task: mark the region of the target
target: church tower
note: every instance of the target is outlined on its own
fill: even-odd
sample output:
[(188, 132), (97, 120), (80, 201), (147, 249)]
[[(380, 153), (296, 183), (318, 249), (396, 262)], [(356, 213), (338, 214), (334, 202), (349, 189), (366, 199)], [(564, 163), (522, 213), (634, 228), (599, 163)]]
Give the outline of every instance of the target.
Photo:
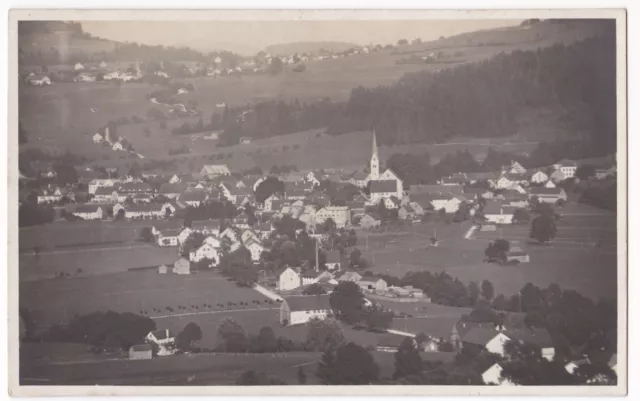
[(377, 146), (376, 135), (375, 128), (373, 131), (373, 135), (372, 154), (370, 162), (370, 180), (379, 180), (380, 174), (379, 168), (380, 170), (379, 162)]

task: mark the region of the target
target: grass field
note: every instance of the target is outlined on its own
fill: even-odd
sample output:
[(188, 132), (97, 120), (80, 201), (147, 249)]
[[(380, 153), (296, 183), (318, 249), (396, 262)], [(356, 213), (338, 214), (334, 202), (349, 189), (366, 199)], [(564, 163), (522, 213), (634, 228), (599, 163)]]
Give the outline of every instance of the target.
[(73, 246), (102, 244), (107, 243), (111, 244), (120, 243), (136, 243), (139, 239), (142, 228), (153, 226), (154, 221), (83, 221), (69, 222), (65, 221), (30, 227), (20, 227), (19, 232), (19, 247), (21, 252), (32, 252), (34, 247), (38, 247), (40, 251)]
[[(74, 277), (63, 279), (23, 282), (20, 286), (20, 307), (28, 308), (33, 314), (37, 326), (44, 326), (67, 321), (77, 314), (81, 315), (99, 311), (113, 310), (119, 312), (130, 312), (152, 317), (200, 312), (208, 312), (227, 310), (238, 310), (276, 307), (263, 302), (267, 299), (252, 289), (242, 288), (211, 272), (205, 272), (188, 276), (180, 276), (171, 274), (161, 275), (152, 270), (143, 270), (89, 277)], [(248, 302), (248, 306), (239, 305), (240, 300)], [(252, 300), (262, 301), (258, 307)], [(167, 307), (174, 308), (173, 312), (168, 311)], [(229, 301), (236, 305), (228, 305)]]
[(150, 386), (173, 385), (232, 385), (245, 370), (253, 370), (266, 373), (269, 377), (281, 379), (288, 384), (297, 384), (297, 373), (299, 365), (304, 367), (310, 384), (318, 384), (315, 375), (315, 366), (320, 357), (318, 353), (288, 353), (284, 354), (236, 354), (232, 355), (214, 354), (183, 355), (147, 360), (131, 361), (125, 360), (103, 361), (99, 363), (50, 364), (34, 363), (22, 361), (20, 368), (20, 377), (23, 385), (141, 385)]
[[(528, 226), (506, 226), (502, 228), (502, 237), (516, 243), (531, 255), (531, 263), (513, 266), (484, 263), (484, 250), (490, 241), (500, 237), (500, 232), (476, 232), (470, 241), (463, 238), (470, 224), (435, 225), (438, 223), (420, 224), (415, 227), (416, 235), (410, 228), (403, 233), (369, 235), (369, 249), (360, 241), (360, 248), (373, 266), (371, 270), (382, 273), (403, 276), (406, 272), (427, 270), (435, 273), (443, 271), (465, 282), (489, 280), (493, 283), (496, 292), (511, 295), (518, 292), (527, 281), (543, 287), (555, 282), (564, 288), (576, 290), (592, 298), (616, 296), (617, 274), (616, 275), (617, 259), (615, 230), (616, 226), (615, 214), (581, 205), (575, 206), (569, 204), (559, 212), (564, 215), (558, 223), (558, 235), (549, 245), (539, 245), (528, 242)], [(439, 247), (427, 247), (428, 239), (432, 234), (435, 226), (440, 241)], [(597, 248), (592, 245), (600, 239), (603, 245)]]

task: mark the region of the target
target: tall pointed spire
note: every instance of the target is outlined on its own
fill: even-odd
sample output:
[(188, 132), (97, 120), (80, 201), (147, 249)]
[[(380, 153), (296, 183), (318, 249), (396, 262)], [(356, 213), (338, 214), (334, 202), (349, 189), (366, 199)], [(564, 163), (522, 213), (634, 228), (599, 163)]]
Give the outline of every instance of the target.
[(370, 180), (378, 180), (380, 175), (379, 170), (379, 162), (377, 144), (376, 133), (374, 127), (373, 134), (372, 153), (370, 163)]
[(377, 156), (378, 153), (377, 146), (376, 131), (374, 126), (373, 130), (373, 134), (372, 151), (372, 156), (375, 155)]

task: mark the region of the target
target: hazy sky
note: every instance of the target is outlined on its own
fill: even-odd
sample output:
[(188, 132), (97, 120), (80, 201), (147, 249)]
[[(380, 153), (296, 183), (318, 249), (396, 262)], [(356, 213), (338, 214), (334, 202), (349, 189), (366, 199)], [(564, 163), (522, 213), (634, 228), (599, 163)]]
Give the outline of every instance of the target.
[(401, 38), (412, 39), (418, 37), (426, 41), (466, 32), (516, 25), (521, 21), (512, 19), (498, 20), (442, 20), (352, 21), (202, 21), (179, 22), (171, 21), (82, 21), (83, 29), (94, 35), (118, 41), (133, 41), (150, 45), (188, 46), (201, 51), (228, 50), (243, 54), (253, 54), (269, 45), (296, 42), (319, 41), (336, 41), (353, 43), (361, 45), (395, 43)]

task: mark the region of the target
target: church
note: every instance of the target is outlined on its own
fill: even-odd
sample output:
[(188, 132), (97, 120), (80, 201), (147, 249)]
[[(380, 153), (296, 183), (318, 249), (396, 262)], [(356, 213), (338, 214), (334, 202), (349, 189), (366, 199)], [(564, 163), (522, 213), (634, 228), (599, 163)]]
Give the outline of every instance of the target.
[(380, 175), (380, 163), (378, 154), (376, 134), (374, 129), (373, 136), (372, 153), (370, 163), (370, 173), (366, 180), (370, 190), (370, 199), (369, 204), (371, 205), (379, 203), (381, 199), (388, 199), (395, 196), (400, 201), (403, 197), (404, 191), (403, 186), (403, 182), (391, 169), (387, 169)]

